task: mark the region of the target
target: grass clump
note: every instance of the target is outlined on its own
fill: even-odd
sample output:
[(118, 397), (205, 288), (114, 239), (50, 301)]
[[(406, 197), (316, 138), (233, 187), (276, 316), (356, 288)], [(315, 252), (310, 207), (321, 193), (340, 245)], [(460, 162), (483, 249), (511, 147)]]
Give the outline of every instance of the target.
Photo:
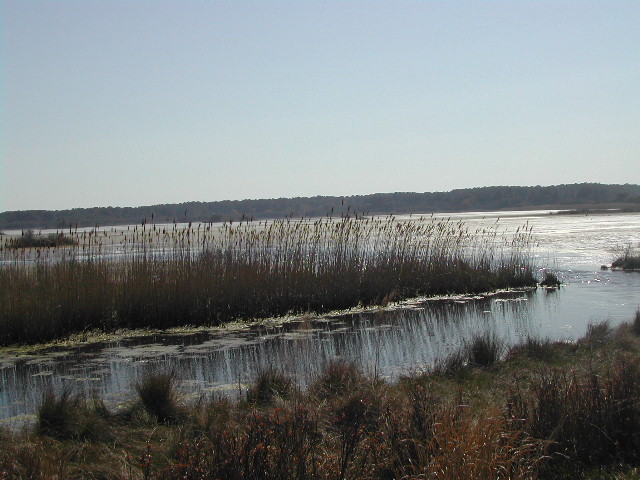
[(623, 356), (618, 358), (603, 374), (590, 369), (583, 373), (554, 370), (545, 370), (534, 380), (528, 393), (517, 392), (513, 405), (519, 406), (511, 410), (512, 416), (523, 420), (522, 428), (536, 438), (544, 438), (550, 441), (549, 452), (553, 458), (554, 468), (565, 469), (565, 462), (576, 461), (586, 466), (621, 463), (638, 464), (640, 457), (640, 411), (637, 404), (640, 394), (640, 369), (637, 359), (633, 360)]
[(640, 336), (640, 307), (636, 312), (634, 319), (631, 325), (632, 329), (632, 331), (636, 336)]
[(471, 365), (483, 367), (490, 367), (501, 359), (504, 349), (504, 342), (499, 339), (495, 334), (487, 333), (482, 333), (474, 336), (469, 342), (465, 343), (464, 348), (465, 355), (467, 362)]
[(509, 349), (508, 356), (512, 358), (523, 354), (531, 359), (548, 363), (553, 359), (556, 349), (556, 345), (548, 339), (543, 339), (527, 336), (526, 340), (519, 344)]
[(609, 322), (605, 320), (600, 322), (588, 324), (586, 333), (584, 337), (579, 341), (585, 343), (606, 342), (612, 335), (614, 333), (611, 327)]
[(55, 438), (66, 439), (72, 438), (80, 436), (80, 429), (79, 420), (82, 415), (82, 403), (80, 397), (72, 393), (70, 389), (64, 389), (58, 396), (53, 389), (49, 388), (44, 392), (42, 400), (37, 413), (37, 429), (40, 434), (47, 435)]
[(251, 403), (259, 405), (266, 405), (271, 404), (278, 398), (283, 399), (287, 398), (293, 391), (293, 382), (283, 373), (273, 368), (269, 368), (260, 372), (253, 384), (247, 391), (247, 400)]
[(175, 422), (179, 420), (181, 416), (181, 412), (178, 400), (178, 394), (175, 387), (176, 377), (175, 373), (154, 373), (145, 377), (134, 385), (140, 402), (144, 409), (149, 415), (160, 423), (166, 423)]
[(462, 372), (468, 361), (468, 356), (463, 349), (458, 349), (441, 358), (437, 358), (430, 372), (431, 374), (446, 377), (457, 375)]
[(366, 384), (367, 379), (354, 363), (341, 359), (333, 359), (327, 366), (319, 377), (315, 381), (310, 388), (311, 392), (320, 398), (328, 398), (341, 397), (360, 389)]
[(43, 397), (37, 411), (37, 419), (36, 428), (39, 434), (62, 440), (91, 440), (109, 438), (110, 433), (109, 429), (105, 427), (105, 423), (111, 416), (102, 401), (98, 399), (93, 399), (88, 402), (81, 396), (73, 393), (70, 388), (64, 388), (58, 395), (51, 387), (44, 392)]

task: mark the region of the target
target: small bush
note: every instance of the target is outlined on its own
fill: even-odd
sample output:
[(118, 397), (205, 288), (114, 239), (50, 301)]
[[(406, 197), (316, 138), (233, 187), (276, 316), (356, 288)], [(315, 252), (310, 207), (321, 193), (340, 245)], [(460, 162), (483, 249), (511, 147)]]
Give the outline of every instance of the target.
[(138, 395), (140, 401), (146, 412), (153, 417), (160, 423), (168, 423), (178, 420), (180, 416), (180, 410), (178, 402), (178, 395), (175, 388), (176, 377), (174, 373), (157, 373), (144, 377), (140, 382), (135, 385), (135, 389)]

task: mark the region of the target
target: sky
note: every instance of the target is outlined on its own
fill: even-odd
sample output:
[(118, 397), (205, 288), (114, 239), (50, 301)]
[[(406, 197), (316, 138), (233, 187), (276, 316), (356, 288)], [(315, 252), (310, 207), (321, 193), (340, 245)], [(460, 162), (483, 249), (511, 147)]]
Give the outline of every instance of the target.
[(105, 206), (133, 206), (183, 202), (327, 195), (343, 196), (385, 192), (422, 192), (495, 185), (550, 185), (581, 182), (640, 183), (640, 1), (628, 1), (250, 1), (0, 0), (0, 211)]

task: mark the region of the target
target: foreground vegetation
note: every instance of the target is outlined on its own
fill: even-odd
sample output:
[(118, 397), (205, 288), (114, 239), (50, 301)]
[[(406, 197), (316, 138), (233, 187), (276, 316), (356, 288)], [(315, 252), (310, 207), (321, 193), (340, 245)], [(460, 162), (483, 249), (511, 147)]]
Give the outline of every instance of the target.
[(481, 336), (435, 366), (431, 372), (410, 375), (393, 384), (365, 375), (351, 364), (336, 360), (303, 391), (277, 370), (265, 371), (239, 399), (205, 398), (189, 403), (182, 402), (176, 388), (177, 376), (159, 373), (148, 377), (135, 386), (139, 400), (114, 414), (98, 400), (85, 400), (68, 392), (44, 394), (35, 429), (21, 433), (3, 432), (0, 442), (0, 478), (203, 479), (215, 478), (314, 479), (406, 478), (481, 479), (637, 478), (640, 459), (640, 311), (634, 322), (613, 329), (606, 323), (592, 325), (583, 339), (570, 344), (528, 339), (507, 352), (496, 337)]
[(387, 219), (345, 217), (340, 219), (306, 220), (283, 220), (266, 223), (225, 224), (221, 229), (208, 225), (170, 228), (144, 224), (128, 232), (115, 245), (111, 236), (95, 231), (75, 233), (76, 247), (24, 249), (3, 248), (7, 265), (0, 267), (0, 344), (44, 342), (78, 332), (96, 329), (103, 331), (128, 328), (216, 325), (233, 320), (279, 316), (291, 313), (322, 312), (359, 306), (377, 305), (412, 296), (487, 292), (495, 289), (532, 286), (536, 283), (529, 260), (530, 230), (525, 228), (505, 240), (495, 229), (469, 233), (462, 223), (429, 219), (404, 222)]

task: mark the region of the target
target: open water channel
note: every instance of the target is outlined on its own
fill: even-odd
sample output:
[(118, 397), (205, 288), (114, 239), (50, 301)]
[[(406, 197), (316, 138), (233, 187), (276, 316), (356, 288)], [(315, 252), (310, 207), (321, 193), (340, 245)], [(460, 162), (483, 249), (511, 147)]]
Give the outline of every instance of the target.
[(517, 343), (528, 336), (571, 341), (583, 335), (589, 323), (607, 320), (613, 325), (632, 319), (640, 304), (640, 272), (601, 270), (599, 266), (609, 264), (628, 246), (640, 248), (640, 213), (620, 213), (585, 215), (555, 215), (537, 211), (529, 212), (470, 213), (451, 215), (452, 219), (463, 220), (470, 230), (499, 223), (504, 230), (512, 231), (528, 222), (536, 244), (532, 251), (537, 269), (549, 268), (558, 273), (564, 284), (559, 290), (511, 291), (480, 297), (453, 297), (441, 299), (417, 299), (385, 309), (355, 312), (318, 317), (307, 317), (184, 334), (156, 334), (73, 347), (58, 347), (34, 355), (0, 353), (0, 418), (4, 424), (18, 424), (35, 411), (45, 389), (51, 386), (57, 391), (70, 386), (75, 391), (101, 395), (109, 405), (122, 404), (131, 398), (133, 383), (150, 371), (169, 370), (177, 373), (182, 391), (187, 395), (215, 394), (239, 395), (260, 369), (275, 367), (288, 373), (303, 384), (312, 379), (330, 360), (338, 357), (354, 361), (366, 372), (392, 379), (411, 371), (429, 368), (435, 360), (450, 353), (475, 334), (484, 331), (493, 332), (508, 344)]

